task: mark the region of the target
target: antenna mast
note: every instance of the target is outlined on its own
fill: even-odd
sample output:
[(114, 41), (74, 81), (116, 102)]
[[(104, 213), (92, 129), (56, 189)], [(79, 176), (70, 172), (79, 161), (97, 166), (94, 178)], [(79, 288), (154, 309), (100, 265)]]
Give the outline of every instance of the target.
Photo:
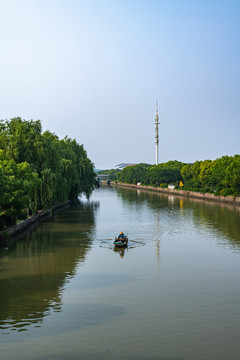
[(156, 99), (156, 107), (155, 124), (155, 137), (156, 153), (156, 165), (158, 165), (158, 153), (159, 137), (158, 127), (159, 123), (158, 108), (158, 103)]

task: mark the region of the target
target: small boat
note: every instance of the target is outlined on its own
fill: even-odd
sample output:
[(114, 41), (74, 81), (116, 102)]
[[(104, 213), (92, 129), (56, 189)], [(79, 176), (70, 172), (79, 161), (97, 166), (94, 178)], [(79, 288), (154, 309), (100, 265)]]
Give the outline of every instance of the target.
[(125, 238), (121, 238), (117, 237), (119, 238), (116, 237), (114, 242), (114, 246), (117, 248), (120, 248), (127, 247), (128, 243), (128, 237), (126, 236), (123, 237)]

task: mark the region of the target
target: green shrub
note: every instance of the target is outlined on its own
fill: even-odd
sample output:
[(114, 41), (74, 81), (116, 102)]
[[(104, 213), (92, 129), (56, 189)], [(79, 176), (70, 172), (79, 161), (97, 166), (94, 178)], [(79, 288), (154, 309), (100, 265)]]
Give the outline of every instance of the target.
[(10, 209), (9, 209), (3, 213), (1, 217), (3, 220), (6, 226), (11, 226), (15, 225), (17, 218), (14, 210)]
[(18, 219), (21, 220), (25, 220), (27, 218), (28, 214), (26, 210), (22, 210), (18, 215)]
[(221, 196), (226, 196), (233, 195), (233, 190), (230, 188), (222, 188), (224, 189), (220, 190), (220, 192), (219, 192)]

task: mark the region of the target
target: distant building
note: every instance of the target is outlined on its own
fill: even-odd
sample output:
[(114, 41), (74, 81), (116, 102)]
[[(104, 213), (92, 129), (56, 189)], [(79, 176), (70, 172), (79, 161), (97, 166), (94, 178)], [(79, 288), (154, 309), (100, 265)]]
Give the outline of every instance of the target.
[(137, 165), (136, 163), (122, 163), (117, 165), (113, 168), (116, 170), (123, 170), (125, 167)]

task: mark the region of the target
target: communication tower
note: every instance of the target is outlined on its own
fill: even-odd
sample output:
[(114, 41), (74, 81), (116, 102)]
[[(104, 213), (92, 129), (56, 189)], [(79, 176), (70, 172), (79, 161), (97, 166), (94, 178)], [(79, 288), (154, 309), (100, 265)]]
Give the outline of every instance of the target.
[(158, 125), (161, 124), (157, 121), (159, 121), (158, 110), (158, 103), (156, 100), (156, 107), (155, 124), (155, 137), (156, 153), (156, 165), (158, 165), (158, 150), (159, 140), (159, 136)]

